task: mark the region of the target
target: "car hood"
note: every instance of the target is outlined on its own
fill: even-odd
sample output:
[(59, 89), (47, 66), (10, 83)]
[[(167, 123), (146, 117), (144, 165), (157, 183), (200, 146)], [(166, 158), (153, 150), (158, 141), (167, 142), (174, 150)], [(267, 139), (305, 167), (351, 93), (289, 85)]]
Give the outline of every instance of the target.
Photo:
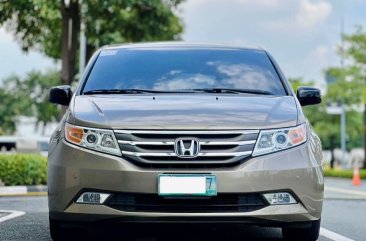
[(209, 94), (205, 95), (185, 94), (165, 94), (163, 95), (99, 95), (89, 96), (83, 95), (74, 97), (74, 104), (71, 110), (71, 114), (68, 121), (77, 125), (99, 128), (128, 129), (201, 129), (258, 129), (279, 128), (293, 126), (297, 124), (298, 111), (295, 99), (291, 96), (287, 96), (279, 97), (275, 96), (243, 95), (221, 95), (217, 96)]

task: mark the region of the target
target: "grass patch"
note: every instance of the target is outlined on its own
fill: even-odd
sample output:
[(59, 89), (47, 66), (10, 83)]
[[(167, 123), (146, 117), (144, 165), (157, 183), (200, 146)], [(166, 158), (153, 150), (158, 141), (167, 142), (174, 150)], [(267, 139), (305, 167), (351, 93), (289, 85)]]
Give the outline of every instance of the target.
[[(335, 169), (325, 168), (324, 171), (324, 176), (329, 177), (335, 177), (346, 178), (350, 178), (350, 180), (353, 176), (353, 169), (349, 169), (345, 170)], [(361, 179), (366, 179), (366, 169), (360, 169), (360, 175)]]

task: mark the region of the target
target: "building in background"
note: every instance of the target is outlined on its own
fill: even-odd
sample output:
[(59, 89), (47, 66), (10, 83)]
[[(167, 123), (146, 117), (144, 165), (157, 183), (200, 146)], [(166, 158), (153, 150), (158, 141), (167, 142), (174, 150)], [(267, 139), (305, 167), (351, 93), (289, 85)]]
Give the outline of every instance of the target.
[(16, 131), (14, 135), (10, 136), (0, 136), (0, 152), (5, 153), (15, 153), (13, 152), (22, 153), (40, 153), (43, 155), (47, 155), (48, 149), (49, 139), (51, 134), (56, 127), (58, 123), (50, 123), (45, 126), (41, 123), (37, 123), (36, 117), (32, 117), (20, 116), (16, 125)]

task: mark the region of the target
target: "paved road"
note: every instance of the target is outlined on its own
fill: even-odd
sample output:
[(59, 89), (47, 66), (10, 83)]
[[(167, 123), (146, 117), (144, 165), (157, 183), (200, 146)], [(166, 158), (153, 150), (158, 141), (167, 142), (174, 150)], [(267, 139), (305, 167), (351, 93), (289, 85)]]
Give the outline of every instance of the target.
[(323, 210), (322, 227), (323, 227), (336, 232), (357, 241), (362, 241), (366, 240), (366, 231), (365, 227), (366, 223), (366, 184), (364, 179), (361, 186), (356, 187), (352, 185), (352, 181), (347, 179), (333, 178), (326, 178), (325, 184), (325, 201)]
[[(92, 235), (99, 235), (99, 241), (111, 240), (158, 241), (171, 241), (175, 240), (180, 241), (186, 240), (193, 241), (212, 241), (216, 240), (235, 241), (277, 241), (281, 240), (281, 234), (280, 229), (270, 228), (261, 228), (252, 226), (236, 225), (215, 226), (201, 225), (160, 225), (156, 226), (146, 225), (133, 230), (130, 238), (126, 238), (124, 233), (117, 229), (97, 232)], [(366, 240), (366, 232), (365, 228), (366, 218), (366, 197), (362, 196), (364, 187), (360, 189), (347, 188), (348, 183), (342, 183), (346, 186), (341, 186), (342, 190), (356, 190), (356, 194), (352, 195), (343, 193), (337, 189), (335, 191), (331, 188), (337, 184), (338, 180), (327, 180), (328, 185), (332, 191), (327, 192), (325, 196), (330, 197), (324, 201), (324, 209), (322, 221), (322, 227), (348, 238), (349, 239), (325, 234), (319, 238), (319, 241), (351, 241), (349, 240), (361, 241)], [(50, 241), (48, 222), (47, 197), (4, 197), (0, 199), (0, 241), (14, 240), (19, 241), (29, 240), (42, 241)], [(13, 210), (24, 211), (26, 214), (18, 217), (1, 222), (1, 219), (9, 215), (3, 210)], [(84, 237), (86, 233), (79, 233), (79, 236)], [(110, 237), (119, 237), (113, 239)], [(361, 193), (357, 192), (362, 189)], [(69, 239), (72, 240), (80, 240), (78, 239)]]

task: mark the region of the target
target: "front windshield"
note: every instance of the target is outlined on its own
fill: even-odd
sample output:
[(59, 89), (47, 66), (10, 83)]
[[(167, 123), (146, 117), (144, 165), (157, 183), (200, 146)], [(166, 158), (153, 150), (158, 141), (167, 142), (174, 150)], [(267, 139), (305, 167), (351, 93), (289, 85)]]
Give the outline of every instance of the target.
[(172, 49), (166, 48), (158, 48), (154, 49), (146, 48), (125, 49), (108, 49), (101, 52), (92, 70), (84, 87), (83, 92), (96, 90), (117, 89), (137, 89), (169, 91), (211, 88), (222, 88), (256, 90), (264, 91), (278, 95), (286, 95), (285, 90), (279, 77), (268, 57), (264, 51), (258, 50), (232, 49), (207, 49), (177, 48)]

